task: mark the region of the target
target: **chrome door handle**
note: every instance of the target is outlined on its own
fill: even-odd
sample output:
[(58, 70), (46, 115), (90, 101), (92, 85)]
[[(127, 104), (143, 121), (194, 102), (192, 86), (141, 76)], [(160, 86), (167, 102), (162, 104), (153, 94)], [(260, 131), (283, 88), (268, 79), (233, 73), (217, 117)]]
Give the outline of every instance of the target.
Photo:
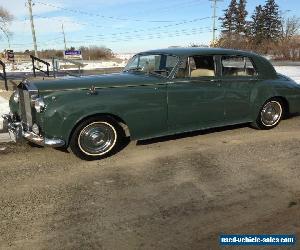
[(219, 79), (211, 79), (210, 82), (212, 83), (216, 83), (217, 87), (221, 87), (221, 80)]

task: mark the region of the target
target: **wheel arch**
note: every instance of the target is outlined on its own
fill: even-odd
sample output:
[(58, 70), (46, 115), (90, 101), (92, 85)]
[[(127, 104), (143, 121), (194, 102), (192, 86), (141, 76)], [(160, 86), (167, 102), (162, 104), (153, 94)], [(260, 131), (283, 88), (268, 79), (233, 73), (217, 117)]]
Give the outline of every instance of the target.
[(82, 117), (78, 120), (77, 120), (70, 133), (69, 134), (68, 138), (67, 145), (69, 145), (71, 139), (76, 128), (84, 121), (88, 119), (96, 117), (103, 118), (107, 118), (111, 119), (118, 125), (122, 128), (126, 137), (130, 137), (130, 132), (129, 128), (127, 124), (123, 119), (116, 115), (109, 113), (94, 113), (96, 114), (91, 114), (84, 117)]

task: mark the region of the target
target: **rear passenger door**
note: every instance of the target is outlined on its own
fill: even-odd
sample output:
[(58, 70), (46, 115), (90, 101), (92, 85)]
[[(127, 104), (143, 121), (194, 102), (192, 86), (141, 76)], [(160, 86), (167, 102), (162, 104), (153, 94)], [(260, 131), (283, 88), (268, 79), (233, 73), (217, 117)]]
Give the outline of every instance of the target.
[(250, 105), (250, 100), (251, 90), (255, 84), (257, 79), (257, 72), (251, 59), (251, 58), (244, 56), (230, 56), (226, 55), (220, 57), (221, 72), (222, 76), (222, 85), (224, 89), (225, 93), (224, 101), (225, 113), (225, 122), (229, 124), (240, 123), (247, 122), (251, 120)]

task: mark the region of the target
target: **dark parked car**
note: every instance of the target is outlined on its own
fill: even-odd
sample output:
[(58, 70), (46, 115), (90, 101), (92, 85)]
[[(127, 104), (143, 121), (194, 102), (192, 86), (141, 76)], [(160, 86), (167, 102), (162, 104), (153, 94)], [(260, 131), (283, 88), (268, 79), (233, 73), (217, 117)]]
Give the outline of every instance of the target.
[(286, 114), (300, 111), (300, 86), (288, 77), (278, 74), (270, 63), (264, 58), (255, 54), (236, 50), (197, 48), (177, 48), (150, 51), (139, 53), (130, 60), (123, 72), (116, 74), (66, 78), (54, 80), (30, 82), (26, 80), (20, 83), (10, 100), (11, 113), (5, 117), (11, 136), (16, 140), (23, 138), (40, 145), (56, 147), (69, 147), (79, 157), (85, 159), (98, 159), (113, 153), (121, 143), (123, 137), (128, 136), (133, 140), (145, 139), (190, 131), (243, 123), (250, 123), (255, 127), (261, 129), (270, 129), (275, 127)]

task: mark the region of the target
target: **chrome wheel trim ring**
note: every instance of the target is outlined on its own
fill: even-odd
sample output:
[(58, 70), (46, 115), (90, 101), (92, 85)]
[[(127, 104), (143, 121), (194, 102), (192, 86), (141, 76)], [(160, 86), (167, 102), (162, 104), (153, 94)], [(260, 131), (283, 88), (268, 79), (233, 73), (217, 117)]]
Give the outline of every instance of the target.
[(110, 124), (106, 122), (93, 122), (82, 129), (78, 137), (78, 145), (81, 151), (90, 156), (99, 156), (103, 155), (107, 153), (115, 146), (117, 139), (117, 133), (114, 127)]
[(261, 112), (261, 121), (264, 126), (269, 127), (276, 126), (274, 125), (278, 124), (282, 116), (283, 111), (282, 108), (281, 104), (277, 101), (271, 101), (267, 103), (266, 103), (263, 108)]

